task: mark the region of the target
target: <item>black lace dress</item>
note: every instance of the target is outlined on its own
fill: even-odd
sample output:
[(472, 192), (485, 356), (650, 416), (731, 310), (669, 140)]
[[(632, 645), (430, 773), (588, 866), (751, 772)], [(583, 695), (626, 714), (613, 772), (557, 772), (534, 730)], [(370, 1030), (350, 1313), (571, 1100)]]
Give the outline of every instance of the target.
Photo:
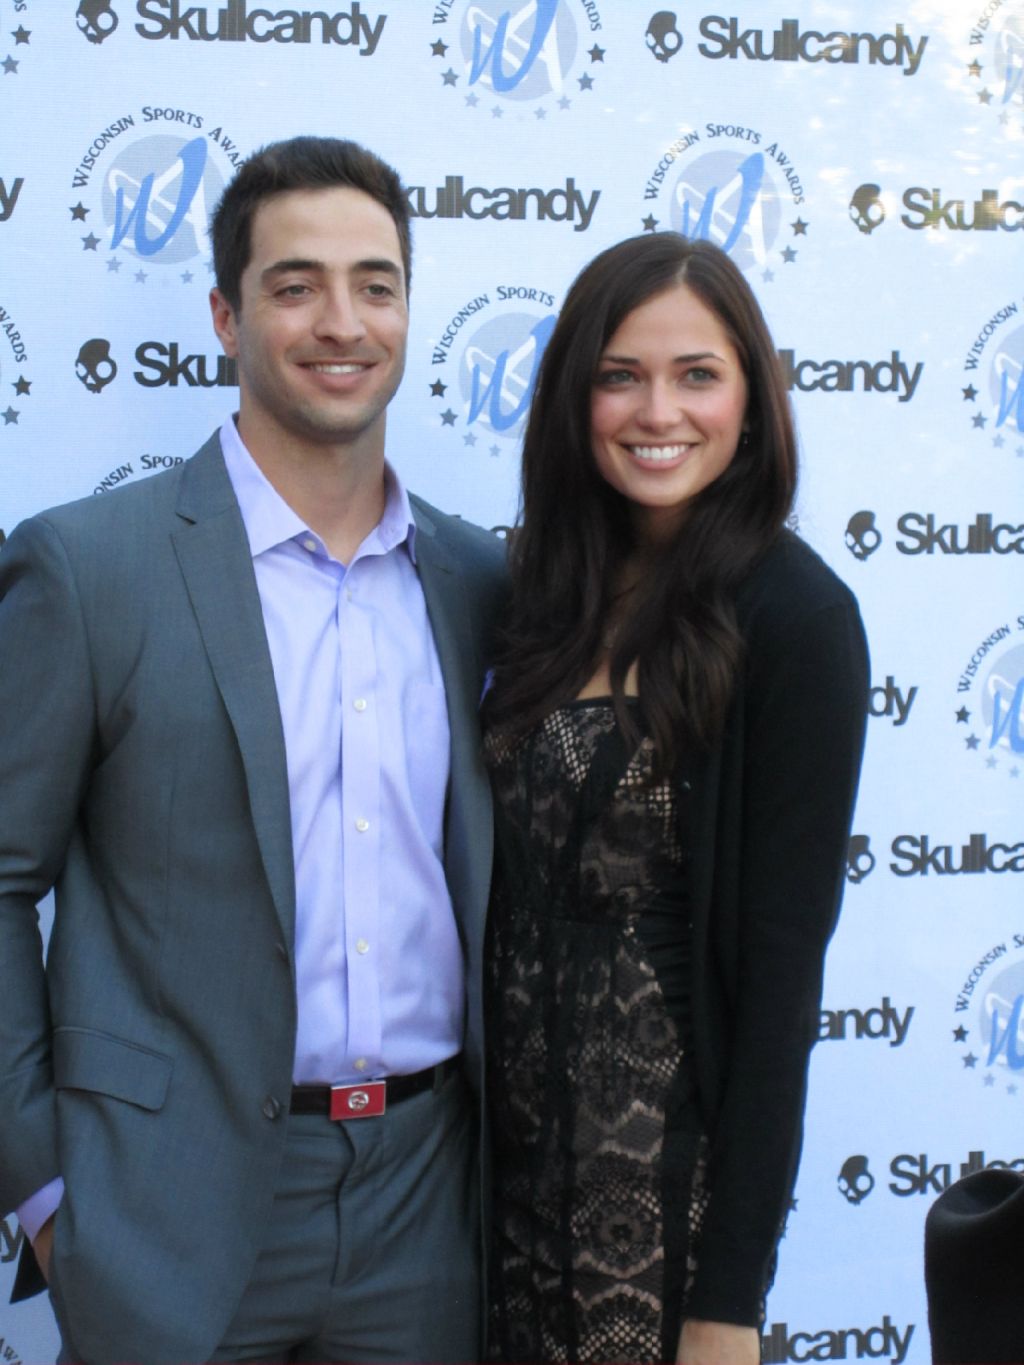
[(512, 743), (499, 731), (488, 734), (485, 747), (495, 793), (498, 840), (495, 886), (489, 920), (488, 1089), (495, 1157), (495, 1206), (490, 1325), (492, 1355), (506, 1361), (640, 1362), (674, 1360), (688, 1280), (692, 1277), (706, 1199), (706, 1155), (687, 1061), (689, 932), (681, 812), (672, 783), (650, 784), (651, 745), (645, 740), (629, 754), (608, 700), (577, 701), (556, 710), (527, 737)]

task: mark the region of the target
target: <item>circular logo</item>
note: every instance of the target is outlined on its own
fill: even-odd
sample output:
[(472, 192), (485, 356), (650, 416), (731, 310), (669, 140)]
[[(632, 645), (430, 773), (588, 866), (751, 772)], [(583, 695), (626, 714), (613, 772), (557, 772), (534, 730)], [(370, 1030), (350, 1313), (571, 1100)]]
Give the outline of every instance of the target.
[(969, 971), (956, 997), (954, 1005), (955, 1021), (951, 1034), (961, 1074), (986, 1088), (1012, 1097), (1024, 1093), (1024, 960), (1018, 953), (1024, 945), (1024, 935), (1016, 933), (1009, 938), (993, 945)]
[(770, 141), (760, 131), (733, 124), (707, 122), (701, 130), (684, 130), (666, 149), (648, 177), (643, 194), (647, 212), (640, 217), (644, 231), (674, 230), (687, 237), (713, 241), (730, 255), (744, 273), (758, 276), (764, 283), (774, 283), (778, 269), (795, 265), (803, 247), (795, 239), (807, 237), (809, 224), (799, 211), (806, 203), (801, 179), (788, 154), (777, 141)]
[(27, 414), (32, 390), (32, 381), (29, 377), (29, 357), (23, 335), (17, 323), (4, 306), (0, 303), (0, 329), (6, 344), (0, 345), (0, 417), (2, 421), (1, 431), (19, 426), (21, 418)]
[(983, 322), (965, 358), (963, 369), (967, 382), (960, 385), (961, 405), (966, 405), (970, 429), (977, 439), (990, 443), (993, 448), (1011, 450), (1017, 457), (1024, 458), (1024, 327), (1017, 302), (1012, 301), (994, 311), (993, 315)]
[(144, 106), (139, 112), (118, 117), (94, 136), (72, 175), (72, 193), (78, 201), (68, 206), (71, 224), (89, 267), (104, 270), (107, 277), (127, 282), (133, 289), (152, 280), (175, 281), (205, 290), (209, 283), (209, 219), (227, 181), (243, 157), (235, 142), (202, 115), (175, 107)]
[(597, 0), (444, 0), (439, 0), (432, 15), (430, 49), (433, 64), (444, 89), (461, 98), (465, 109), (497, 118), (529, 112), (540, 121), (551, 113), (568, 111), (595, 89), (607, 50), (594, 36), (603, 30)]
[(964, 83), (974, 107), (986, 115), (991, 125), (1019, 133), (1024, 127), (1024, 5), (1018, 0), (1004, 0), (1000, 6), (975, 0), (976, 15), (967, 36), (964, 63)]
[(1004, 775), (1011, 780), (1019, 780), (1024, 761), (1024, 611), (1015, 620), (998, 623), (976, 646), (959, 677), (956, 684), (955, 730), (964, 752), (973, 763), (987, 771)]
[(430, 386), (431, 398), (438, 404), (441, 427), (460, 439), (459, 445), (497, 458), (505, 449), (517, 453), (541, 358), (555, 324), (554, 294), (531, 286), (501, 285), (464, 303), (451, 318), (432, 350), (433, 376)]

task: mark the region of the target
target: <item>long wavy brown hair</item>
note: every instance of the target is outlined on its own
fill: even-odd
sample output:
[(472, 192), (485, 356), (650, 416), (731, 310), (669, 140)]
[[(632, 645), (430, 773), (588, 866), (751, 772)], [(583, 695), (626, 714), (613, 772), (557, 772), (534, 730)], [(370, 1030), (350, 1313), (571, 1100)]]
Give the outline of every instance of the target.
[[(511, 539), (512, 607), (486, 705), (488, 721), (522, 734), (556, 706), (574, 697), (592, 676), (606, 648), (603, 642), (626, 561), (641, 554), (645, 575), (614, 638), (609, 661), (613, 699), (622, 728), (636, 734), (624, 690), (627, 672), (636, 661), (642, 722), (654, 745), (656, 772), (670, 772), (686, 747), (712, 745), (722, 730), (742, 651), (735, 610), (735, 589), (780, 533), (791, 507), (796, 483), (796, 445), (791, 413), (777, 354), (757, 301), (740, 271), (725, 253), (711, 243), (667, 232), (629, 238), (597, 255), (572, 284), (541, 363), (524, 441), (519, 525)], [(639, 305), (683, 282), (722, 323), (739, 356), (749, 391), (744, 436), (728, 468), (694, 498), (676, 535), (657, 547), (637, 545), (628, 502), (605, 482), (594, 464), (591, 437), (591, 397), (601, 355), (620, 324)]]

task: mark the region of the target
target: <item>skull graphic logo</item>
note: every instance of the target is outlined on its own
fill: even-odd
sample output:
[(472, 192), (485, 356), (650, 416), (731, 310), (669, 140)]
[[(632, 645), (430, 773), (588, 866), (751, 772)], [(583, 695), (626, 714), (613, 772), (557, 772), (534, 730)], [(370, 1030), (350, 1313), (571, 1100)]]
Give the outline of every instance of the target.
[(854, 1155), (847, 1158), (842, 1167), (837, 1180), (839, 1191), (851, 1204), (858, 1205), (870, 1194), (875, 1185), (875, 1180), (868, 1168), (868, 1158), (864, 1155)]
[(881, 190), (879, 184), (865, 183), (858, 187), (852, 197), (849, 208), (851, 219), (862, 233), (869, 234), (879, 227), (885, 218), (885, 212), (880, 198)]
[(651, 18), (645, 36), (646, 45), (658, 61), (665, 63), (680, 50), (683, 44), (683, 39), (676, 26), (676, 14), (668, 10), (656, 12)]
[(76, 22), (79, 29), (91, 43), (100, 44), (113, 33), (119, 22), (118, 17), (112, 7), (111, 0), (80, 0), (76, 16)]
[(118, 367), (110, 352), (110, 342), (101, 338), (95, 338), (85, 342), (81, 347), (75, 365), (76, 375), (88, 391), (98, 394), (116, 377)]
[(857, 560), (864, 561), (877, 550), (881, 542), (881, 535), (875, 525), (875, 515), (873, 511), (862, 510), (855, 513), (849, 520), (845, 535), (845, 544)]
[(872, 872), (876, 864), (876, 859), (870, 848), (870, 836), (854, 834), (850, 837), (847, 855), (847, 880), (854, 884), (859, 884)]

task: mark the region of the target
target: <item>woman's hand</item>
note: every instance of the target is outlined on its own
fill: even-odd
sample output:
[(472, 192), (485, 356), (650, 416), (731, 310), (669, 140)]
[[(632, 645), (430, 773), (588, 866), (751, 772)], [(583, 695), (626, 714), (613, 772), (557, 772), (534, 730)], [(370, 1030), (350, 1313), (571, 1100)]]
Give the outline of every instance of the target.
[(760, 1334), (756, 1328), (689, 1318), (683, 1325), (676, 1357), (676, 1365), (758, 1365), (760, 1358)]

